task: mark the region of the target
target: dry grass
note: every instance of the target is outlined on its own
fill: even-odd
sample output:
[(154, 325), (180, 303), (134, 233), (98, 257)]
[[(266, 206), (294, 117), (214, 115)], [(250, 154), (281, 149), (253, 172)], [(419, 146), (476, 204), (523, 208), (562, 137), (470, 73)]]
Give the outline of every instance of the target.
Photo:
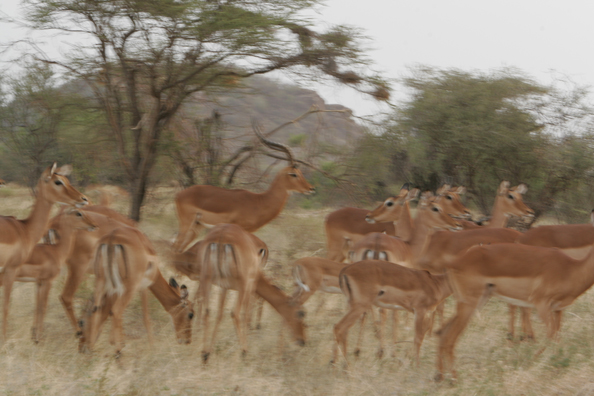
[[(127, 344), (121, 359), (115, 360), (105, 331), (93, 354), (77, 353), (77, 344), (57, 297), (64, 282), (60, 277), (52, 291), (46, 322), (46, 338), (38, 345), (31, 343), (29, 330), (33, 319), (34, 285), (18, 284), (13, 295), (8, 340), (0, 348), (0, 394), (13, 395), (187, 395), (214, 394), (237, 395), (287, 394), (308, 395), (543, 395), (594, 395), (594, 342), (592, 338), (594, 297), (590, 291), (566, 311), (559, 344), (549, 346), (539, 358), (532, 358), (544, 339), (544, 328), (534, 314), (534, 322), (538, 343), (506, 341), (507, 307), (494, 299), (474, 318), (458, 344), (457, 359), (460, 382), (434, 384), (436, 337), (428, 337), (423, 345), (421, 364), (417, 369), (408, 354), (412, 344), (412, 319), (402, 329), (394, 358), (389, 352), (383, 360), (376, 360), (377, 341), (368, 325), (361, 355), (357, 361), (351, 356), (349, 369), (329, 367), (333, 342), (332, 327), (343, 315), (345, 304), (341, 295), (318, 295), (307, 303), (308, 342), (304, 349), (291, 344), (279, 355), (278, 342), (280, 319), (270, 307), (265, 307), (262, 330), (252, 330), (249, 335), (249, 354), (243, 361), (239, 356), (237, 339), (229, 316), (225, 315), (214, 354), (206, 367), (200, 361), (200, 330), (195, 328), (193, 344), (187, 346), (177, 345), (169, 317), (155, 300), (151, 300), (151, 312), (157, 343), (148, 345), (140, 314), (139, 300), (134, 300), (125, 317)], [(312, 254), (324, 255), (323, 217), (327, 213), (290, 209), (257, 233), (271, 248), (269, 273), (282, 288), (291, 292), (290, 268), (293, 260)], [(177, 227), (170, 189), (159, 189), (151, 195), (141, 227), (152, 239), (171, 239)], [(31, 200), (28, 191), (12, 187), (1, 190), (2, 213), (21, 217), (27, 213)], [(79, 290), (77, 302), (79, 309), (91, 293), (92, 279)], [(326, 302), (318, 314), (312, 313), (322, 300)], [(453, 306), (450, 300), (445, 317), (452, 316)], [(354, 345), (356, 328), (353, 328), (350, 345)], [(194, 292), (196, 285), (183, 279)], [(126, 205), (116, 205), (117, 209), (125, 210)], [(171, 270), (164, 266), (164, 272), (171, 274)]]

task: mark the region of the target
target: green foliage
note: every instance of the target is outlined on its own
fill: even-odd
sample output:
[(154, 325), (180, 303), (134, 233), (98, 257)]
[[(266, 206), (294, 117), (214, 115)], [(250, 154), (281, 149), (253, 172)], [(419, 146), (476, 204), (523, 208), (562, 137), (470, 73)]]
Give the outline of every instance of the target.
[[(457, 70), (440, 70), (425, 69), (404, 80), (405, 86), (411, 90), (411, 99), (401, 105), (387, 122), (385, 132), (380, 136), (363, 141), (357, 151), (358, 166), (369, 174), (371, 169), (378, 169), (372, 177), (387, 183), (391, 181), (408, 181), (423, 189), (434, 190), (445, 182), (466, 186), (470, 197), (483, 213), (489, 213), (497, 187), (503, 179), (513, 183), (526, 182), (529, 186), (528, 200), (538, 215), (554, 207), (557, 199), (566, 191), (581, 186), (594, 164), (589, 138), (585, 135), (553, 134), (548, 132), (549, 125), (538, 115), (545, 111), (551, 113), (581, 106), (583, 97), (578, 93), (569, 101), (553, 89), (540, 86), (518, 72), (506, 70), (490, 74), (469, 73)], [(368, 145), (376, 139), (375, 145)], [(382, 173), (388, 170), (391, 174)]]
[(302, 134), (295, 134), (290, 136), (289, 139), (289, 145), (292, 147), (302, 147), (307, 139), (308, 135), (304, 133), (300, 133)]

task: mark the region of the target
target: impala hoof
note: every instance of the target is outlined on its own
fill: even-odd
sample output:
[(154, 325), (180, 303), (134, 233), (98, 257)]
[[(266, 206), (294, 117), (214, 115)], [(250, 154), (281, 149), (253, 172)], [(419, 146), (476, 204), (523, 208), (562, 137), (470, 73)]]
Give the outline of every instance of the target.
[(384, 351), (383, 349), (379, 349), (377, 353), (377, 357), (378, 359), (382, 359), (384, 355)]
[(202, 357), (203, 363), (207, 363), (210, 353), (208, 352), (204, 352), (203, 350), (202, 355)]

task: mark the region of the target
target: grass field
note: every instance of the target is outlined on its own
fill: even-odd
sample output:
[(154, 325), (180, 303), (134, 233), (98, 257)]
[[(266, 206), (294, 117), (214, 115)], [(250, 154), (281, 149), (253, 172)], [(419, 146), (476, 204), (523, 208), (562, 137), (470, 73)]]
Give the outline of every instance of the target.
[[(375, 356), (378, 343), (369, 324), (360, 358), (351, 355), (349, 368), (329, 366), (333, 346), (332, 327), (344, 315), (345, 303), (342, 295), (316, 295), (306, 304), (307, 344), (302, 348), (290, 343), (286, 336), (284, 350), (279, 350), (280, 317), (269, 306), (265, 306), (262, 328), (248, 333), (249, 353), (245, 359), (240, 358), (237, 339), (229, 315), (225, 315), (214, 353), (206, 366), (200, 360), (200, 329), (194, 329), (193, 343), (188, 346), (176, 343), (170, 318), (155, 299), (151, 297), (151, 314), (157, 342), (150, 346), (142, 323), (139, 298), (134, 299), (125, 316), (126, 346), (120, 359), (114, 359), (114, 349), (107, 341), (107, 330), (103, 333), (94, 353), (79, 355), (75, 337), (57, 297), (63, 285), (63, 276), (56, 281), (51, 294), (46, 321), (45, 339), (37, 346), (30, 340), (30, 329), (33, 321), (35, 285), (17, 283), (12, 298), (8, 340), (0, 347), (0, 394), (15, 395), (346, 395), (594, 395), (594, 296), (590, 290), (565, 311), (560, 343), (551, 345), (537, 358), (532, 357), (544, 341), (544, 327), (533, 313), (537, 342), (511, 342), (506, 339), (508, 317), (506, 304), (492, 299), (473, 320), (459, 341), (456, 351), (459, 382), (433, 383), (437, 337), (427, 336), (421, 352), (421, 363), (418, 369), (409, 355), (412, 344), (412, 314), (407, 321), (401, 313), (403, 324), (396, 349), (379, 361)], [(256, 234), (268, 244), (271, 251), (267, 274), (288, 293), (292, 293), (291, 264), (297, 258), (325, 254), (323, 218), (331, 210), (311, 211), (290, 207)], [(172, 239), (177, 227), (173, 204), (173, 190), (164, 188), (153, 191), (145, 208), (141, 229), (154, 240)], [(0, 213), (23, 218), (28, 213), (32, 200), (26, 189), (10, 186), (0, 190)], [(88, 279), (77, 294), (77, 313), (91, 294), (94, 280)], [(197, 285), (186, 278), (177, 276), (194, 294)], [(161, 267), (164, 275), (175, 275), (164, 261)], [(452, 315), (453, 303), (448, 299), (446, 318)], [(351, 353), (356, 334), (354, 326), (350, 340)], [(323, 299), (325, 304), (317, 314), (313, 312)], [(113, 207), (124, 212), (127, 208), (116, 203)]]

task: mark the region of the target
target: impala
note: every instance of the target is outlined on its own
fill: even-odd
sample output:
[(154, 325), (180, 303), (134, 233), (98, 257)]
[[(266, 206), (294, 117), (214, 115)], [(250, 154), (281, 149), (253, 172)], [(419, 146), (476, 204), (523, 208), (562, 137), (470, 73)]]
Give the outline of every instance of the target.
[[(407, 256), (414, 257), (422, 248), (426, 240), (436, 228), (446, 228), (459, 229), (459, 223), (454, 218), (444, 213), (439, 204), (439, 200), (434, 200), (431, 194), (424, 193), (421, 197), (417, 211), (417, 215), (411, 230), (412, 236), (410, 242), (403, 243), (402, 250), (408, 250)], [(349, 300), (349, 311), (341, 321), (335, 327), (335, 332), (337, 343), (342, 346), (342, 352), (346, 357), (346, 339), (349, 329), (361, 315), (375, 305), (381, 308), (396, 309), (400, 306), (385, 304), (379, 305), (374, 303), (375, 296), (354, 293), (351, 288), (347, 290), (341, 283), (341, 290)], [(353, 278), (357, 277), (357, 287), (372, 290), (376, 285), (377, 277), (371, 276), (379, 271), (386, 278), (381, 281), (388, 285), (393, 285), (393, 287), (403, 287), (397, 282), (401, 281), (389, 278), (388, 272), (378, 270), (376, 265), (369, 266), (357, 264), (357, 268), (364, 268), (355, 270)], [(368, 219), (390, 220), (391, 209), (392, 205), (387, 205), (388, 200), (368, 215)], [(369, 277), (358, 279), (359, 275), (366, 267), (370, 273)], [(417, 341), (421, 342), (426, 330), (424, 326), (423, 335), (415, 332), (415, 346)], [(380, 330), (380, 343), (379, 356), (383, 354), (383, 342), (382, 331)], [(437, 301), (435, 306), (432, 305), (428, 312), (432, 313), (435, 309), (447, 295)], [(350, 273), (348, 267), (344, 267), (338, 281), (343, 282), (342, 274)], [(386, 263), (385, 265), (400, 268), (406, 268), (393, 263)], [(400, 216), (406, 220), (406, 214), (410, 210), (405, 210)], [(397, 269), (398, 273), (406, 273), (406, 271)], [(361, 310), (361, 306), (366, 308)], [(384, 319), (382, 314), (382, 323)]]
[(554, 225), (546, 225), (535, 227), (518, 236), (516, 243), (535, 246), (546, 247), (557, 247), (570, 257), (577, 259), (582, 259), (588, 254), (594, 241), (594, 209), (591, 213), (591, 222), (586, 224)]
[(466, 253), (447, 265), (447, 275), (457, 301), (456, 314), (439, 332), (440, 336), (437, 364), (438, 372), (436, 379), (441, 379), (448, 367), (455, 379), (456, 373), (453, 366), (455, 343), (467, 325), (474, 311), (488, 300), (490, 296), (496, 296), (513, 304), (534, 308), (548, 329), (547, 334), (550, 339), (556, 338), (560, 328), (562, 311), (571, 304), (594, 284), (594, 253), (592, 249), (584, 259), (578, 260), (571, 258), (558, 249), (504, 243), (471, 247)]
[(3, 282), (4, 290), (2, 336), (6, 341), (10, 297), (14, 281), (16, 277), (18, 267), (23, 264), (32, 251), (34, 247), (46, 231), (51, 209), (55, 203), (60, 203), (72, 205), (86, 205), (88, 202), (87, 198), (71, 186), (66, 176), (70, 173), (71, 168), (68, 164), (59, 168), (55, 163), (43, 172), (37, 184), (35, 204), (28, 218), (24, 220), (18, 220), (13, 217), (0, 216), (0, 266), (3, 270)]
[(270, 148), (286, 153), (290, 166), (283, 168), (276, 176), (266, 192), (260, 193), (254, 193), (249, 191), (236, 189), (228, 189), (207, 185), (198, 185), (187, 188), (176, 195), (175, 201), (179, 226), (179, 231), (173, 248), (182, 251), (193, 243), (201, 228), (194, 225), (196, 216), (200, 214), (201, 222), (204, 226), (210, 227), (217, 224), (225, 223), (238, 225), (248, 232), (254, 232), (275, 218), (282, 210), (291, 192), (295, 191), (300, 193), (309, 194), (315, 192), (315, 188), (309, 184), (297, 167), (292, 154), (288, 147), (278, 143), (267, 140), (255, 130), (259, 139)]
[(74, 246), (66, 261), (68, 273), (63, 289), (59, 298), (73, 327), (77, 335), (81, 335), (81, 328), (74, 312), (73, 305), (74, 296), (80, 285), (86, 276), (93, 273), (93, 267), (91, 264), (96, 252), (97, 247), (101, 239), (116, 229), (125, 226), (135, 227), (136, 222), (117, 212), (107, 207), (95, 205), (91, 205), (84, 208), (85, 214), (91, 218), (97, 228), (94, 233), (82, 232), (76, 232), (74, 239)]
[[(305, 315), (300, 304), (294, 302), (292, 298), (283, 293), (279, 288), (271, 284), (269, 280), (260, 272), (257, 280), (255, 293), (270, 304), (279, 314), (290, 329), (296, 342), (301, 346), (305, 344), (305, 327), (303, 320)], [(193, 280), (199, 280), (202, 266), (203, 256), (199, 255), (199, 251), (204, 252), (204, 244), (208, 242), (202, 240), (183, 253), (173, 252), (171, 258), (171, 264), (175, 269)]]
[[(508, 218), (512, 215), (524, 217), (532, 217), (534, 212), (522, 201), (522, 195), (528, 190), (524, 183), (510, 189), (508, 181), (503, 181), (498, 188), (493, 210), (493, 215), (489, 226), (463, 230), (458, 232), (442, 231), (435, 232), (430, 238), (415, 261), (415, 267), (428, 270), (433, 273), (442, 273), (446, 265), (471, 247), (480, 244), (513, 243), (522, 233), (511, 229), (503, 228), (506, 224)], [(524, 332), (528, 338), (534, 338), (529, 319), (529, 310), (522, 308), (522, 320)], [(509, 337), (513, 339), (514, 335), (514, 318), (515, 308), (510, 304), (510, 326)]]
[[(402, 309), (415, 313), (415, 331), (414, 346), (417, 365), (419, 364), (419, 352), (425, 333), (430, 329), (432, 320), (432, 312), (452, 293), (444, 275), (432, 275), (426, 271), (415, 270), (392, 263), (375, 260), (366, 260), (344, 267), (339, 276), (341, 290), (348, 299), (349, 309), (345, 316), (335, 325), (334, 330), (336, 341), (332, 361), (337, 362), (337, 345), (347, 360), (347, 340), (349, 328), (373, 306), (394, 310)], [(383, 337), (380, 331), (380, 345), (383, 345)]]
[(17, 269), (16, 281), (23, 282), (36, 282), (37, 286), (36, 297), (36, 306), (34, 324), (32, 331), (32, 339), (37, 343), (41, 339), (43, 332), (43, 325), (49, 294), (53, 281), (60, 273), (61, 268), (74, 246), (74, 235), (77, 230), (85, 230), (92, 231), (97, 227), (85, 212), (75, 209), (68, 209), (55, 217), (50, 221), (50, 226), (57, 238), (57, 242), (53, 245), (47, 244), (37, 244), (26, 262)]
[[(92, 303), (93, 305), (83, 326), (83, 333), (80, 339), (80, 351), (91, 350), (100, 334), (101, 328), (108, 316), (112, 316), (112, 325), (110, 337), (110, 343), (116, 346), (116, 357), (120, 354), (124, 345), (123, 314), (135, 292), (140, 291), (144, 310), (147, 310), (146, 288), (150, 290), (173, 319), (178, 343), (190, 344), (191, 340), (191, 327), (194, 314), (193, 305), (188, 299), (187, 288), (182, 284), (181, 289), (173, 279), (168, 284), (159, 270), (157, 254), (146, 236), (136, 228), (128, 227), (121, 227), (114, 230), (99, 241), (94, 262), (95, 284)], [(145, 317), (145, 325), (151, 335), (149, 317)]]
[(6, 182), (2, 179), (0, 179), (0, 188), (5, 187), (6, 187)]
[[(367, 234), (374, 232), (385, 233), (392, 236), (397, 236), (404, 240), (410, 240), (409, 227), (405, 224), (399, 228), (395, 228), (394, 222), (398, 220), (399, 213), (402, 209), (405, 202), (415, 198), (417, 189), (410, 190), (407, 183), (401, 189), (399, 194), (390, 201), (393, 206), (393, 221), (369, 223), (366, 219), (366, 215), (370, 212), (364, 209), (346, 207), (328, 214), (325, 220), (325, 228), (327, 240), (327, 258), (336, 261), (342, 261), (346, 258), (343, 247), (346, 238), (353, 243), (357, 242)], [(448, 184), (437, 190), (437, 195), (442, 195), (444, 199), (441, 204), (443, 211), (457, 218), (465, 218), (471, 215), (461, 202), (460, 197), (465, 191), (464, 187), (451, 188)]]
[[(198, 251), (198, 255), (203, 258), (200, 273), (200, 283), (198, 292), (201, 299), (198, 311), (202, 318), (204, 325), (202, 358), (204, 362), (208, 361), (222, 317), (227, 290), (233, 289), (238, 291), (237, 301), (232, 316), (243, 355), (247, 354), (247, 342), (246, 338), (248, 317), (251, 299), (254, 294), (260, 271), (261, 254), (251, 235), (236, 224), (218, 224), (206, 236), (201, 247)], [(219, 300), (219, 308), (210, 343), (208, 341), (208, 330), (210, 289), (214, 283), (222, 288)]]

